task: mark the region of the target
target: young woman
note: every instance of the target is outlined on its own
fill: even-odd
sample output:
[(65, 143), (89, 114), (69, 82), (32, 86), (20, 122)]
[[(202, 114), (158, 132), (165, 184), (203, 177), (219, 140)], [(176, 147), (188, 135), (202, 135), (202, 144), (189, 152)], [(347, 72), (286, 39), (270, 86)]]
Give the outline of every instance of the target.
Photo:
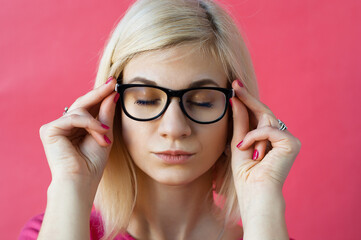
[[(285, 204), (282, 192), (283, 184), (300, 149), (300, 143), (274, 115), (268, 107), (259, 101), (256, 80), (249, 54), (236, 26), (226, 11), (214, 2), (206, 0), (139, 0), (132, 5), (113, 32), (101, 59), (94, 89), (74, 102), (60, 118), (41, 127), (40, 133), (52, 175), (45, 215), (40, 215), (31, 220), (23, 229), (19, 239), (145, 239), (289, 239), (285, 221)], [(237, 224), (241, 219), (243, 227)]]

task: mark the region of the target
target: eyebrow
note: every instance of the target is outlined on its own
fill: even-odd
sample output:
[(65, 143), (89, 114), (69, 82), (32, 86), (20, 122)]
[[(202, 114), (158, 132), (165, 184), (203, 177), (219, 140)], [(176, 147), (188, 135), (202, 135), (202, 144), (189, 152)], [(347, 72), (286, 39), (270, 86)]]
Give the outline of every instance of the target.
[[(202, 86), (212, 84), (210, 85), (214, 85), (218, 87), (219, 87), (219, 84), (213, 80), (211, 79), (201, 79), (194, 82), (192, 82), (189, 86), (189, 88), (201, 87)], [(149, 80), (145, 78), (139, 77), (135, 77), (129, 81), (129, 83), (140, 82), (149, 85), (153, 85), (157, 86), (157, 84), (155, 81)]]

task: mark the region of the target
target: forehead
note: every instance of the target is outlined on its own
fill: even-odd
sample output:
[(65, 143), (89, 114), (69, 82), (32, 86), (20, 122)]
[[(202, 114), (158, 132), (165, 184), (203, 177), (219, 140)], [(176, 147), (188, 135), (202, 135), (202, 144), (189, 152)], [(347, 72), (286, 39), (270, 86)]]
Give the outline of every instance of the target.
[(205, 53), (191, 45), (183, 46), (160, 50), (146, 52), (136, 55), (125, 67), (123, 71), (123, 83), (128, 83), (135, 78), (142, 78), (153, 81), (159, 86), (175, 89), (182, 89), (197, 81), (204, 79), (211, 79), (220, 87), (227, 87), (227, 77), (220, 62), (210, 54)]

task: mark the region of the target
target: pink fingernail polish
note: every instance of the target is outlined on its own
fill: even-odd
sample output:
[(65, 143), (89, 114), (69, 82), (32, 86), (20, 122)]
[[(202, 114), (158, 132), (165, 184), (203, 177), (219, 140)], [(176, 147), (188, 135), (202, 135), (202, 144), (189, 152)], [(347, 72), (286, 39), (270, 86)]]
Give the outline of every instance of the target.
[(115, 78), (112, 76), (110, 77), (109, 77), (105, 84), (107, 84)]
[(229, 100), (231, 107), (233, 107), (232, 100), (230, 98)]
[(242, 145), (243, 141), (242, 139), (242, 141), (238, 143), (237, 148), (238, 148)]
[(258, 150), (256, 148), (254, 151), (253, 158), (251, 159), (256, 160), (258, 158), (259, 154)]
[(114, 102), (115, 104), (118, 100), (120, 96), (120, 95), (121, 94), (117, 93), (114, 98)]
[(109, 127), (107, 125), (103, 124), (100, 125), (105, 129), (109, 129)]
[(106, 143), (110, 144), (111, 142), (109, 138), (105, 135), (104, 134), (104, 139), (106, 142)]
[(236, 80), (238, 84), (240, 87), (244, 87), (241, 81), (237, 79), (238, 80)]

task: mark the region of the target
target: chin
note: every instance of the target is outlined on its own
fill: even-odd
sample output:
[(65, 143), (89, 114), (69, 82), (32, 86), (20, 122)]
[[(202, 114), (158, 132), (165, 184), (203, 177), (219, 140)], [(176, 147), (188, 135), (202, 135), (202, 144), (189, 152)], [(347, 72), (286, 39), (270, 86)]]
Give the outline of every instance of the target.
[(192, 178), (193, 179), (183, 177), (179, 177), (179, 178), (173, 176), (171, 177), (165, 177), (154, 179), (154, 178), (152, 179), (159, 183), (163, 185), (170, 186), (184, 186), (188, 185), (194, 181), (196, 179)]

